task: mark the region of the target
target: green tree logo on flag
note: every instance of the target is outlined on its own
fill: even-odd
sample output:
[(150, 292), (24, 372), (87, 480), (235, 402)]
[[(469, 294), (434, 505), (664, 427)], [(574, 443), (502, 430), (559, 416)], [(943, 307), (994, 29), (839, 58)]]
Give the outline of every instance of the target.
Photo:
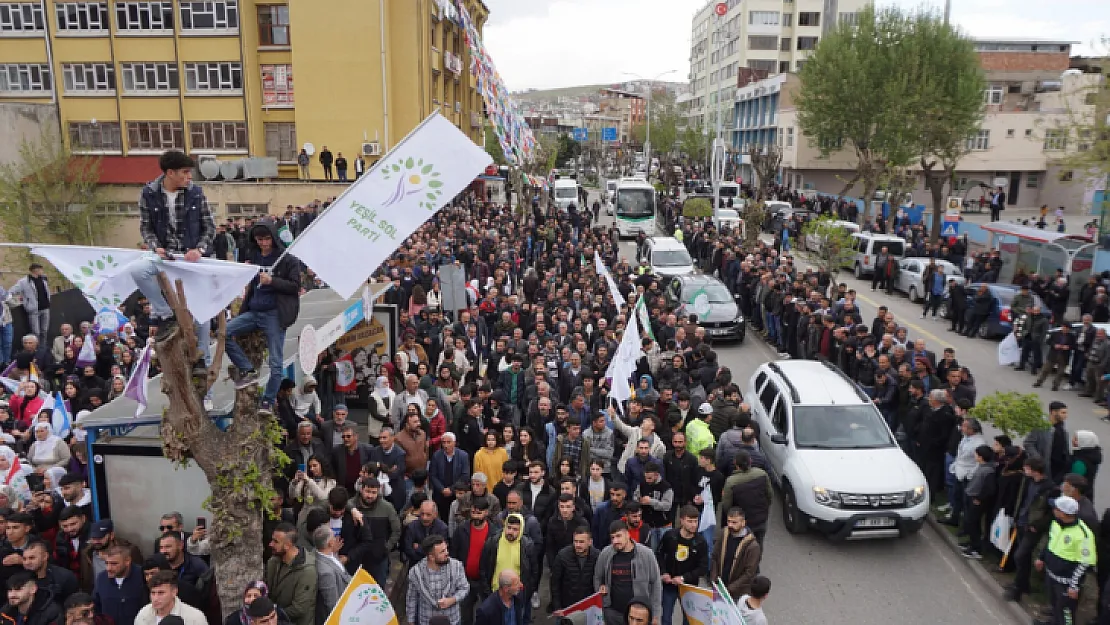
[(383, 177), (386, 181), (398, 180), (394, 191), (384, 203), (382, 208), (388, 208), (402, 201), (409, 196), (423, 193), (424, 197), (420, 198), (419, 206), (430, 211), (435, 211), (439, 205), (439, 200), (442, 195), (443, 182), (436, 179), (441, 175), (432, 163), (425, 164), (424, 159), (415, 160), (411, 157), (406, 158), (400, 157), (394, 162), (383, 166), (381, 170)]

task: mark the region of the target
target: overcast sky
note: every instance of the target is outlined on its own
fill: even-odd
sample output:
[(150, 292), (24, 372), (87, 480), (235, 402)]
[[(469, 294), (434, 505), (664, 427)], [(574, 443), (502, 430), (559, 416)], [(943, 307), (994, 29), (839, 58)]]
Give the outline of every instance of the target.
[[(485, 0), (492, 14), (483, 34), (492, 58), (510, 90), (618, 82), (629, 78), (626, 71), (650, 78), (675, 69), (665, 80), (686, 81), (692, 16), (707, 0)], [(1097, 43), (1102, 36), (1110, 34), (1110, 9), (1106, 0), (1060, 0), (1048, 3), (1036, 0), (959, 0), (953, 2), (952, 21), (971, 35), (979, 37), (1053, 39), (1082, 42), (1073, 49), (1080, 54), (1095, 54), (1103, 50)], [(880, 4), (898, 4), (911, 9), (923, 3), (918, 0), (879, 0)], [(923, 0), (926, 5), (943, 7), (942, 0)]]

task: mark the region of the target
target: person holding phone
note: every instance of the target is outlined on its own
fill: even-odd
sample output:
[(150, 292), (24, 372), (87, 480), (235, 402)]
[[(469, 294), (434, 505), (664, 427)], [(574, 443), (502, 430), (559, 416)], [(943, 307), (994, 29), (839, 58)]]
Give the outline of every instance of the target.
[(327, 500), (328, 494), (336, 486), (336, 482), (329, 466), (325, 460), (316, 456), (311, 456), (306, 463), (299, 464), (293, 479), (289, 487), (289, 496), (295, 501), (296, 515), (303, 507), (317, 505)]

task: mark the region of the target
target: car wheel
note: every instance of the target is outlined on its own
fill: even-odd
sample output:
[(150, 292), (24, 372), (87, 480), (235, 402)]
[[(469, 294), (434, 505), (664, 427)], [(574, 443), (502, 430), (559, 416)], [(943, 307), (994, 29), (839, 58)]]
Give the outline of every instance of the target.
[(800, 511), (792, 486), (788, 483), (784, 483), (783, 494), (783, 519), (785, 527), (790, 534), (800, 534), (806, 532), (806, 521), (804, 513)]
[(857, 279), (862, 279), (863, 275), (862, 266), (857, 262), (854, 269), (854, 274)]
[(910, 286), (908, 290), (908, 297), (911, 302), (915, 302), (919, 301), (917, 291), (915, 286)]

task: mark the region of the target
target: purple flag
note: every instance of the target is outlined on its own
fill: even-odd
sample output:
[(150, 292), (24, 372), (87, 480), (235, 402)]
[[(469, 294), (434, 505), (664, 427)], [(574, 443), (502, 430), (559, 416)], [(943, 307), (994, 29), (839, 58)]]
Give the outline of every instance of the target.
[(10, 376), (10, 374), (14, 371), (16, 367), (16, 363), (14, 359), (4, 370), (0, 375), (1, 376), (6, 378)]
[(85, 336), (84, 342), (80, 351), (76, 358), (76, 366), (82, 368), (88, 366), (93, 366), (96, 364), (95, 343), (95, 339), (91, 333)]
[(124, 396), (135, 400), (138, 404), (135, 415), (136, 417), (140, 416), (147, 406), (147, 385), (152, 353), (152, 345), (148, 343), (141, 353), (138, 361), (125, 387)]

